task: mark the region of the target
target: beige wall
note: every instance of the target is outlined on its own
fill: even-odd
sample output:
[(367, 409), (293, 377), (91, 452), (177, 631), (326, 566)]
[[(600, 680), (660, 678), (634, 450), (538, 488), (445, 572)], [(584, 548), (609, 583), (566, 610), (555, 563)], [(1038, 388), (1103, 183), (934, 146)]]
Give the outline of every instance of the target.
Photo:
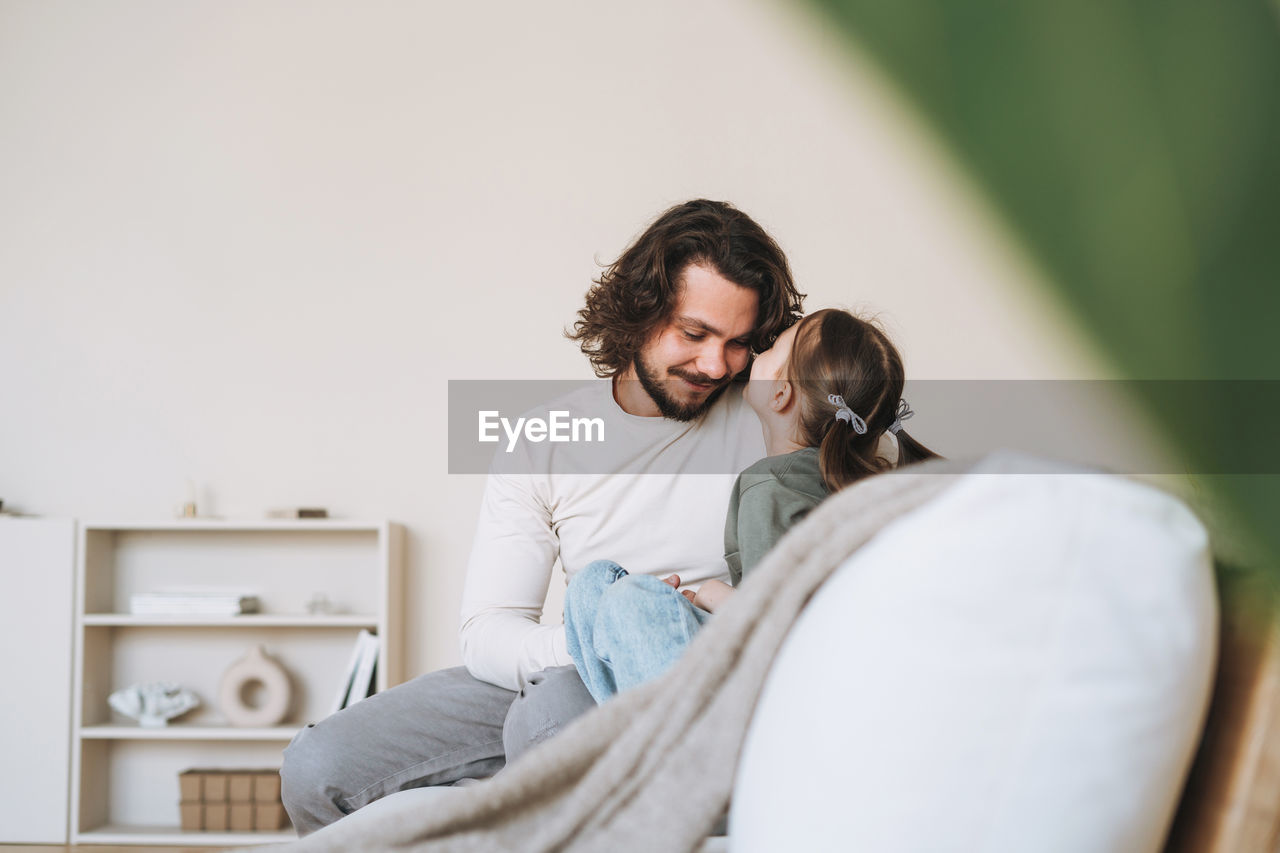
[[(963, 188), (876, 80), (798, 10), (768, 2), (534, 3), (0, 1), (0, 499), (47, 516), (154, 518), (170, 514), (194, 479), (205, 511), (248, 517), (282, 505), (324, 505), (339, 515), (394, 518), (410, 526), (408, 669), (417, 672), (457, 662), (456, 615), (481, 478), (446, 474), (444, 399), (450, 378), (575, 378), (589, 375), (584, 358), (561, 336), (592, 277), (659, 209), (693, 195), (733, 200), (771, 229), (789, 253), (811, 308), (838, 303), (879, 310), (917, 377), (1092, 377), (1106, 374), (1038, 293)], [(945, 434), (921, 412), (913, 423), (919, 434), (945, 446)]]

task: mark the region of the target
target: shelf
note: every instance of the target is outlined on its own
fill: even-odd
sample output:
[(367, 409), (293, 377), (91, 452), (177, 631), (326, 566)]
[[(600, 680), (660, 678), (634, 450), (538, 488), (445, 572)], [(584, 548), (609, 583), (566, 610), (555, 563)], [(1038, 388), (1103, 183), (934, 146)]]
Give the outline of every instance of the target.
[(82, 522), (82, 528), (87, 531), (174, 532), (206, 532), (217, 531), (240, 532), (267, 531), (272, 532), (322, 531), (339, 532), (381, 532), (387, 524), (383, 522), (336, 519), (246, 519), (182, 518), (169, 520), (135, 521), (94, 521)]
[(181, 846), (244, 846), (268, 844), (296, 840), (297, 836), (292, 830), (249, 832), (183, 831), (176, 827), (108, 824), (89, 831), (77, 833), (73, 840), (75, 844), (126, 845), (135, 844)]
[(174, 724), (164, 727), (150, 728), (128, 725), (100, 725), (83, 727), (80, 731), (80, 738), (96, 740), (166, 740), (171, 741), (194, 740), (243, 741), (290, 741), (301, 728), (300, 724), (268, 727), (197, 726), (193, 725)]
[(251, 628), (277, 627), (300, 628), (377, 628), (378, 617), (371, 615), (340, 614), (321, 616), (302, 614), (248, 614), (236, 616), (162, 615), (140, 615), (113, 613), (92, 613), (83, 615), (84, 626), (138, 627), (240, 627)]

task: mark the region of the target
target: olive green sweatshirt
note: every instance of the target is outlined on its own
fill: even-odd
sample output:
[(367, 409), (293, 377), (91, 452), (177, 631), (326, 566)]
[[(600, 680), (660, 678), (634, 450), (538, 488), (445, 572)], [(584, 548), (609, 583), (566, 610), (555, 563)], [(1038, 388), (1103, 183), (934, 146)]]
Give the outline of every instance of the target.
[(761, 459), (742, 472), (732, 490), (725, 526), (725, 557), (734, 587), (739, 584), (743, 575), (751, 570), (789, 528), (800, 520), (828, 495), (820, 474), (817, 448), (810, 447), (790, 453)]

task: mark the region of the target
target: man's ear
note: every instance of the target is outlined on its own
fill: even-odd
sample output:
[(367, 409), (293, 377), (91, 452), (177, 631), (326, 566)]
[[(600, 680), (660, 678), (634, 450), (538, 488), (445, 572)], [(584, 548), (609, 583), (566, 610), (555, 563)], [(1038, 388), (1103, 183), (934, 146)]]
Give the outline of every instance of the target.
[(771, 410), (778, 414), (785, 414), (794, 404), (796, 400), (792, 385), (787, 379), (776, 380), (774, 392), (770, 402)]

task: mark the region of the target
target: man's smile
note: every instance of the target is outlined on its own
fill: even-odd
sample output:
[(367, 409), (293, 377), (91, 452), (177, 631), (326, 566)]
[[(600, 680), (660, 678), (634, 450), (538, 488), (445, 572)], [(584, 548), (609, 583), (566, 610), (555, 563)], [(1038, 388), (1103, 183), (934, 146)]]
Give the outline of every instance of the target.
[(679, 378), (686, 385), (697, 393), (705, 393), (713, 390), (723, 383), (712, 379), (704, 375), (687, 373), (676, 369), (668, 369), (670, 374)]

